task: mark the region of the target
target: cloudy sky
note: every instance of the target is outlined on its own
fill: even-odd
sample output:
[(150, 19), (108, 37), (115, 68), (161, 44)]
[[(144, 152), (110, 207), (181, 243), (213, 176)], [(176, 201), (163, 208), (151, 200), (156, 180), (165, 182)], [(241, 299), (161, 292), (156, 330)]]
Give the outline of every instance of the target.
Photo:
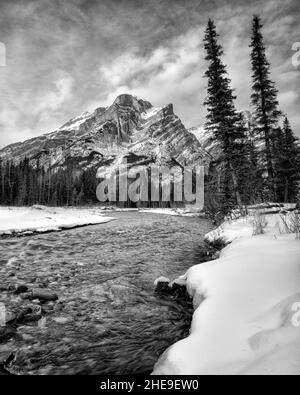
[(251, 80), (249, 66), (249, 41), (252, 15), (256, 13), (261, 15), (265, 24), (264, 33), (273, 75), (280, 93), (281, 108), (288, 114), (295, 132), (300, 136), (300, 66), (296, 67), (292, 64), (293, 44), (300, 41), (299, 21), (300, 17), (299, 0), (267, 0), (261, 1), (241, 0), (62, 0), (0, 0), (0, 41), (6, 45), (6, 67), (0, 67), (0, 147), (51, 131), (73, 117), (101, 106), (110, 104), (118, 94), (129, 92), (144, 98), (158, 106), (172, 102), (177, 113), (188, 128), (203, 123), (205, 116), (205, 109), (202, 105), (205, 95), (206, 81), (203, 77), (205, 66), (202, 38), (208, 17), (215, 19), (225, 51), (225, 58), (234, 87), (238, 96), (237, 109), (249, 109)]

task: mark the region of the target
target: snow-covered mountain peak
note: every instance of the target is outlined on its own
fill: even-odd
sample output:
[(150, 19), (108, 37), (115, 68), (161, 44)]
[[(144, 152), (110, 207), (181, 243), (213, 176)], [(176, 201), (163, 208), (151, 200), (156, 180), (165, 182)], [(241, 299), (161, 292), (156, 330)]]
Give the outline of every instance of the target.
[(43, 135), (21, 143), (14, 144), (5, 148), (0, 151), (0, 159), (5, 160), (11, 160), (18, 162), (27, 156), (34, 165), (38, 159), (40, 164), (49, 167), (65, 167), (69, 162), (80, 170), (92, 166), (109, 166), (114, 162), (118, 163), (118, 158), (122, 157), (127, 159), (132, 165), (156, 163), (170, 163), (182, 165), (205, 165), (207, 168), (210, 158), (195, 136), (187, 130), (175, 113), (172, 104), (161, 107), (154, 107), (150, 102), (128, 94), (122, 94), (115, 99), (111, 106), (98, 108), (92, 113), (86, 112), (72, 119), (50, 134)]

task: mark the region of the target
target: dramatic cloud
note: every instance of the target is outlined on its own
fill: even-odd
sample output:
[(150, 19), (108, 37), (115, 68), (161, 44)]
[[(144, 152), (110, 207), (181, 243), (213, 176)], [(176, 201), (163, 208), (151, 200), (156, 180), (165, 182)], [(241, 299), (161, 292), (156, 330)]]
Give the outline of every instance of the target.
[(72, 117), (84, 111), (111, 104), (117, 94), (127, 92), (143, 97), (157, 106), (172, 102), (175, 106), (175, 110), (188, 127), (203, 123), (206, 109), (202, 106), (206, 90), (206, 82), (203, 76), (206, 67), (202, 42), (203, 34), (208, 17), (214, 18), (225, 50), (225, 59), (237, 96), (238, 109), (249, 109), (251, 74), (249, 67), (249, 42), (251, 18), (254, 13), (260, 13), (265, 23), (265, 39), (273, 71), (272, 75), (280, 92), (280, 105), (290, 118), (295, 131), (300, 137), (300, 117), (299, 113), (300, 95), (300, 68), (292, 65), (293, 44), (300, 41), (298, 30), (299, 8), (297, 0), (290, 0), (280, 3), (276, 0), (257, 1), (155, 0), (29, 0), (0, 1), (0, 41), (6, 45), (7, 55), (7, 66), (0, 68), (0, 146), (51, 131)]

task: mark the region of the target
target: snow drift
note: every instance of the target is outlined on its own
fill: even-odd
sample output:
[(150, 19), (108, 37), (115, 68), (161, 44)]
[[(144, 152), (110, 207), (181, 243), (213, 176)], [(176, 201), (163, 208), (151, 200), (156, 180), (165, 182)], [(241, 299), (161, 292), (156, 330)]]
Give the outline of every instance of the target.
[(19, 208), (15, 207), (0, 207), (0, 236), (7, 235), (39, 233), (74, 228), (87, 225), (94, 225), (111, 221), (113, 218), (106, 217), (100, 214), (98, 210), (89, 209), (59, 208), (49, 208), (42, 206), (34, 206), (30, 208), (26, 207)]
[(252, 217), (241, 219), (226, 224), (220, 229), (208, 235), (207, 239), (211, 241), (220, 236), (228, 242), (234, 241), (222, 251), (220, 259), (192, 267), (186, 274), (178, 279), (181, 283), (185, 283), (189, 293), (193, 298), (195, 310), (189, 337), (175, 344), (164, 353), (154, 368), (154, 374), (264, 374), (268, 375), (289, 374), (299, 375), (300, 369), (300, 329), (297, 318), (300, 299), (300, 240), (295, 238), (295, 234), (282, 234), (281, 217), (270, 214), (267, 218), (268, 223), (262, 235), (252, 236), (253, 230)]

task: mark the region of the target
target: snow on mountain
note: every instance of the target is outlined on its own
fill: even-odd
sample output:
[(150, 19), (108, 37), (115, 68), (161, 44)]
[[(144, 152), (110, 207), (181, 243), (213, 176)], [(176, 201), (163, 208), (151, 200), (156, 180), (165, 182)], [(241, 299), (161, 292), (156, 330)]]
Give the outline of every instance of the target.
[(71, 163), (80, 170), (93, 166), (108, 166), (118, 161), (120, 157), (125, 158), (133, 165), (156, 163), (184, 165), (203, 165), (208, 168), (210, 157), (193, 134), (188, 131), (174, 112), (171, 104), (157, 109), (149, 102), (131, 95), (124, 94), (117, 97), (111, 106), (98, 108), (92, 113), (84, 113), (72, 119), (53, 132), (19, 143), (14, 144), (0, 150), (0, 159), (5, 160), (13, 160), (17, 162), (26, 157), (34, 164), (39, 160), (40, 164), (50, 168), (63, 167)]
[(197, 126), (199, 127), (193, 127), (188, 130), (191, 133), (196, 137), (200, 144), (202, 148), (203, 149), (211, 155), (212, 157), (217, 158), (220, 152), (220, 148), (219, 150), (218, 145), (216, 142), (213, 137), (213, 133), (212, 132), (207, 130), (202, 126)]
[(70, 131), (75, 130), (79, 130), (80, 125), (82, 125), (86, 120), (91, 118), (94, 115), (88, 112), (85, 112), (79, 116), (75, 117), (69, 121), (65, 124), (61, 126), (58, 130), (68, 130)]

